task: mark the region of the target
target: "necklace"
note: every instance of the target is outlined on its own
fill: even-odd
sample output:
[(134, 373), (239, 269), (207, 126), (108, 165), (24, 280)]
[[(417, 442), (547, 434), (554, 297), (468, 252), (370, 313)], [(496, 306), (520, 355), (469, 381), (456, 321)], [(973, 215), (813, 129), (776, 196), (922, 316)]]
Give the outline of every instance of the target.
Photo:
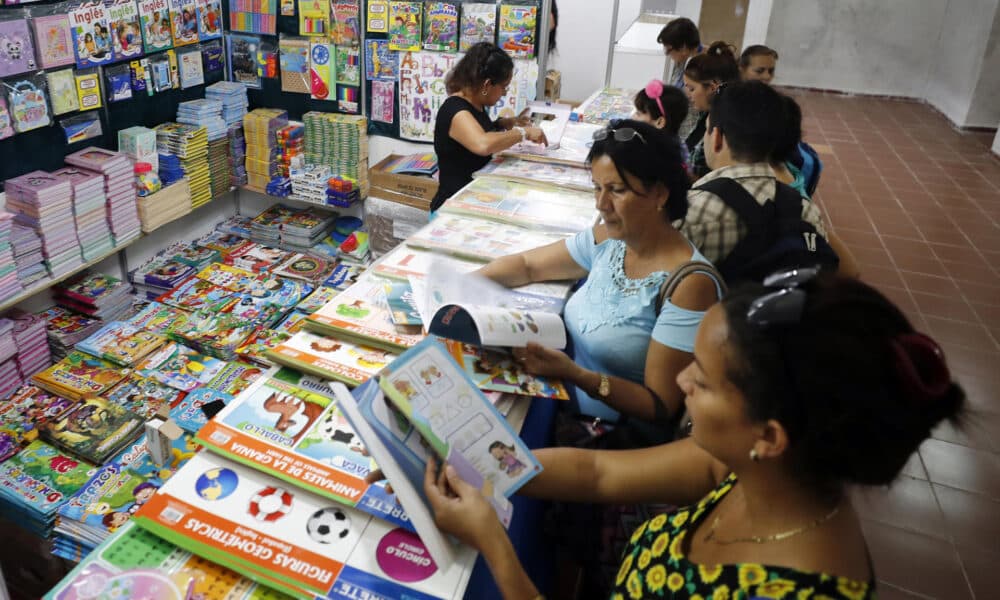
[(840, 502), (827, 514), (812, 521), (803, 526), (789, 530), (766, 536), (751, 536), (728, 539), (720, 539), (715, 537), (716, 529), (720, 521), (720, 517), (716, 516), (710, 529), (703, 539), (704, 542), (714, 541), (718, 545), (727, 545), (739, 543), (750, 543), (761, 544), (783, 540), (808, 531), (828, 521), (838, 514), (840, 507)]

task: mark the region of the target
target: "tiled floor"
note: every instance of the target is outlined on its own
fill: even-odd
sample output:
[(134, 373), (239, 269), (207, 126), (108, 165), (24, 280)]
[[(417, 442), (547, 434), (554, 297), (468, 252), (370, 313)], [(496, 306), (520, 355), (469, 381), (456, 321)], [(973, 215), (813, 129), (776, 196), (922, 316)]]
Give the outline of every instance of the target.
[(895, 484), (887, 489), (868, 489), (855, 494), (884, 598), (986, 599), (1000, 597), (1000, 305), (1000, 161), (990, 150), (993, 134), (958, 132), (936, 111), (920, 103), (791, 91), (803, 106), (805, 138), (818, 149), (825, 166), (817, 196), (833, 226), (860, 260), (863, 278), (878, 287), (904, 309), (914, 323), (939, 341), (953, 371), (968, 393), (967, 418), (962, 429), (945, 424), (935, 430)]

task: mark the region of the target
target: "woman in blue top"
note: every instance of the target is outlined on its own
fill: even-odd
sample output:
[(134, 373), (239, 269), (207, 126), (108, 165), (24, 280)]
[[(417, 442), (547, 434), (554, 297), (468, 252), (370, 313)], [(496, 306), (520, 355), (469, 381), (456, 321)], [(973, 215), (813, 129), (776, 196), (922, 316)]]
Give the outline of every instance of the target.
[(479, 272), (506, 286), (515, 287), (540, 281), (588, 278), (566, 304), (564, 319), (574, 347), (576, 361), (559, 351), (531, 344), (518, 356), (527, 372), (558, 377), (575, 386), (579, 413), (614, 422), (621, 412), (642, 419), (660, 421), (679, 412), (683, 397), (675, 376), (691, 362), (694, 336), (705, 311), (720, 297), (719, 283), (710, 275), (696, 272), (686, 276), (657, 313), (657, 304), (662, 285), (673, 270), (690, 261), (708, 262), (671, 223), (686, 216), (688, 181), (677, 142), (650, 124), (625, 119), (597, 132), (588, 159), (594, 184), (596, 206), (602, 216), (602, 223), (569, 239), (493, 261)]

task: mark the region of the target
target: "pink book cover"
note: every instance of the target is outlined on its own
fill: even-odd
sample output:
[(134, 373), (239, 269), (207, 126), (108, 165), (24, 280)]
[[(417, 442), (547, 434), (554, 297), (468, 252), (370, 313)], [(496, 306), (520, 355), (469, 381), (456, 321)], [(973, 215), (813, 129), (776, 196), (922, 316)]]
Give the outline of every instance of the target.
[(71, 28), (68, 13), (34, 17), (32, 21), (35, 37), (36, 50), (39, 66), (45, 69), (67, 65), (74, 63), (74, 56), (72, 43)]
[(102, 172), (106, 172), (115, 160), (123, 158), (122, 154), (112, 151), (96, 147), (89, 147), (85, 149), (66, 156), (64, 161), (68, 164)]

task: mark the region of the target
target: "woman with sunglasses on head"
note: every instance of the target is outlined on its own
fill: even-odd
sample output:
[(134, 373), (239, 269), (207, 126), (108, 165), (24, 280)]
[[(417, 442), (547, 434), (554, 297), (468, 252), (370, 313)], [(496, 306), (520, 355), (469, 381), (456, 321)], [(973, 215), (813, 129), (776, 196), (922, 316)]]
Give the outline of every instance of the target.
[[(661, 131), (645, 123), (625, 119), (596, 132), (588, 159), (602, 223), (565, 241), (497, 259), (481, 269), (480, 273), (506, 286), (515, 287), (542, 281), (588, 279), (567, 301), (563, 316), (575, 351), (575, 360), (562, 352), (531, 343), (519, 357), (526, 372), (558, 377), (575, 388), (574, 410), (586, 418), (616, 423), (620, 412), (636, 418), (629, 422), (636, 431), (635, 444), (651, 445), (669, 439), (667, 427), (644, 426), (643, 421), (664, 423), (680, 413), (682, 394), (675, 377), (690, 361), (694, 334), (705, 310), (719, 299), (721, 282), (710, 265), (671, 224), (686, 215), (688, 180), (681, 161), (679, 145)], [(669, 275), (693, 260), (698, 268), (691, 274), (682, 277), (670, 297), (661, 301), (661, 293)]]
[(432, 214), (446, 200), (472, 180), (472, 174), (488, 164), (494, 153), (507, 149), (526, 140), (547, 145), (544, 132), (538, 127), (530, 126), (526, 115), (504, 118), (493, 121), (486, 112), (486, 108), (495, 104), (505, 95), (513, 74), (513, 61), (504, 50), (489, 42), (481, 42), (471, 48), (446, 77), (446, 87), (450, 95), (438, 109), (434, 132), (434, 148), (439, 164), (439, 189), (431, 204)]
[[(697, 333), (693, 362), (678, 377), (692, 422), (690, 438), (661, 447), (619, 452), (559, 448), (535, 451), (545, 470), (522, 489), (526, 495), (574, 501), (617, 502), (660, 501), (683, 507), (641, 524), (632, 534), (615, 579), (614, 598), (791, 598), (874, 599), (875, 577), (859, 521), (846, 488), (850, 485), (890, 485), (913, 453), (941, 420), (959, 418), (965, 395), (952, 380), (940, 349), (932, 339), (915, 331), (902, 312), (876, 290), (857, 280), (815, 275), (814, 269), (782, 273), (736, 290), (708, 311)], [(448, 467), (436, 481), (431, 466), (424, 487), (441, 528), (480, 549), (506, 598), (536, 598), (537, 591), (525, 574), (488, 503)]]
[(685, 90), (691, 102), (691, 110), (695, 111), (699, 116), (696, 126), (685, 139), (685, 143), (690, 151), (692, 165), (695, 177), (701, 177), (710, 171), (704, 156), (703, 142), (709, 110), (713, 98), (725, 84), (739, 80), (739, 71), (734, 47), (725, 42), (715, 41), (704, 53), (694, 57), (688, 62), (683, 75)]

